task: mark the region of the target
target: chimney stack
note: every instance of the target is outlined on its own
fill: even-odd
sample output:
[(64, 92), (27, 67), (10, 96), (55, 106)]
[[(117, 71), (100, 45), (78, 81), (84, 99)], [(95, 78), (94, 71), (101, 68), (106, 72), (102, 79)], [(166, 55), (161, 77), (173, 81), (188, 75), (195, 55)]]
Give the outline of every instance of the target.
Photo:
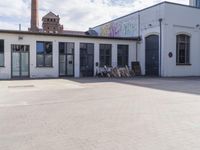
[(39, 30), (39, 23), (38, 19), (39, 21), (38, 16), (38, 0), (32, 0), (31, 5), (31, 26), (29, 30), (33, 32), (38, 32)]

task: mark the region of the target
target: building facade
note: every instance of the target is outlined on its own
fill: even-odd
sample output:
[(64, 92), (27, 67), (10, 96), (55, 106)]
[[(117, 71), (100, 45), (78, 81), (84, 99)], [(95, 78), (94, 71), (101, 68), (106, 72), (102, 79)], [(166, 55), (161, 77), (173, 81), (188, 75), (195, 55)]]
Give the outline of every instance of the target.
[[(67, 76), (74, 77), (90, 77), (95, 75), (99, 68), (105, 65), (110, 66), (130, 66), (132, 62), (136, 60), (135, 56), (136, 50), (136, 44), (137, 38), (120, 38), (98, 37), (82, 35), (67, 35), (59, 34), (39, 33), (16, 31), (0, 31), (0, 79), (23, 78), (47, 78)], [(117, 60), (119, 56), (126, 60), (122, 62)], [(121, 54), (122, 51), (126, 51), (128, 58)]]
[(100, 36), (119, 37), (131, 37), (136, 36), (141, 37), (142, 40), (137, 42), (136, 60), (140, 62), (142, 70), (142, 75), (150, 75), (167, 77), (182, 76), (200, 76), (200, 66), (199, 68), (200, 60), (200, 22), (199, 18), (200, 14), (200, 9), (196, 7), (184, 5), (177, 4), (168, 2), (163, 2), (153, 6), (133, 13), (115, 20), (106, 23), (93, 28)]

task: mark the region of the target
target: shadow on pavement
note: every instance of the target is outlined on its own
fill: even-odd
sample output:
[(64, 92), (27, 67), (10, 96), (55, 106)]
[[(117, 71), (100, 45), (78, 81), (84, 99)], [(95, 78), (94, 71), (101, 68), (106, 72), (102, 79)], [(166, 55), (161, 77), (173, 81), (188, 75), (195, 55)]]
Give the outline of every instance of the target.
[(119, 79), (115, 78), (62, 78), (64, 79), (83, 84), (94, 83), (99, 83), (110, 82), (124, 84), (135, 86), (143, 87), (148, 88), (173, 92), (178, 92), (192, 94), (200, 95), (200, 77), (189, 77), (171, 78), (160, 78), (142, 77), (136, 77), (134, 78), (122, 78), (124, 79), (118, 78)]

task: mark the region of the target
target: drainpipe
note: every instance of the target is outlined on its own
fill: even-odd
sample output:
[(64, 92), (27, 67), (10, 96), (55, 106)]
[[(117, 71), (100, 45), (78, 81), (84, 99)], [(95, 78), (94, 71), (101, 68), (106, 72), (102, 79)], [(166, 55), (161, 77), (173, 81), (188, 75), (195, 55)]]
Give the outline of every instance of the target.
[(163, 19), (161, 18), (159, 19), (160, 31), (160, 41), (159, 39), (160, 43), (159, 46), (160, 44), (159, 52), (160, 50), (160, 54), (159, 65), (160, 63), (159, 67), (160, 73), (159, 71), (160, 78), (162, 73), (162, 72), (161, 68), (162, 70), (162, 23)]
[[(140, 37), (140, 11), (138, 11), (138, 37)], [(138, 50), (139, 40), (141, 39), (138, 39), (136, 43), (136, 63), (138, 60)]]

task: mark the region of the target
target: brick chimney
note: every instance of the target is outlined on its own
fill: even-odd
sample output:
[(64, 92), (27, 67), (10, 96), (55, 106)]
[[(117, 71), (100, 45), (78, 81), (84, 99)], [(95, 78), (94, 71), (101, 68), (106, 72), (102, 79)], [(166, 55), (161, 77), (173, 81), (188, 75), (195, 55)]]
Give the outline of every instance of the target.
[(34, 32), (38, 32), (39, 30), (39, 23), (38, 19), (39, 21), (38, 16), (38, 0), (32, 0), (31, 5), (31, 26), (29, 30), (30, 31)]

